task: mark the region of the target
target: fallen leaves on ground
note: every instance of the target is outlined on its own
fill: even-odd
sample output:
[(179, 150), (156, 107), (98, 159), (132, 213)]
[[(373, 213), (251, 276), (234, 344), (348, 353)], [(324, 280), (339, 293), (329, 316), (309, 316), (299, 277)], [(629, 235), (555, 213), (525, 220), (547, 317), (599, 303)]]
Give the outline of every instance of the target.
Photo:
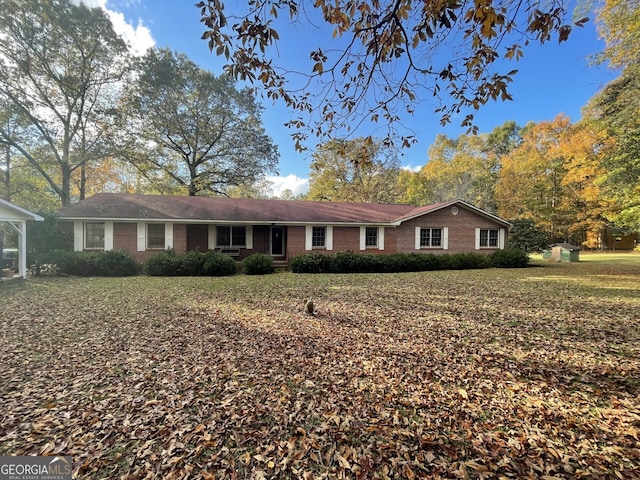
[[(374, 275), (308, 275), (278, 274), (261, 277), (202, 278), (36, 279), (0, 290), (0, 406), (0, 455), (72, 455), (75, 478), (257, 479), (572, 478), (640, 478), (640, 296), (638, 268), (587, 266), (581, 264), (519, 270), (494, 270)], [(316, 300), (316, 317), (303, 314), (303, 300), (311, 295)]]

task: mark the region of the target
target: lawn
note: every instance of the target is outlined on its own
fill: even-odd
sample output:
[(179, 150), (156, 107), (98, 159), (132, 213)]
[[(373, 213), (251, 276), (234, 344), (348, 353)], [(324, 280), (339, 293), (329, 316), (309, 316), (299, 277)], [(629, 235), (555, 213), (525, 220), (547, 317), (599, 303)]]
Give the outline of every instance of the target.
[[(0, 455), (71, 454), (77, 478), (278, 478), (398, 478), (640, 478), (640, 264), (634, 263), (581, 262), (577, 264), (547, 264), (520, 270), (454, 271), (373, 275), (299, 275), (284, 273), (258, 277), (194, 278), (37, 279), (0, 284)], [(317, 316), (305, 316), (301, 310), (307, 295), (316, 298)]]

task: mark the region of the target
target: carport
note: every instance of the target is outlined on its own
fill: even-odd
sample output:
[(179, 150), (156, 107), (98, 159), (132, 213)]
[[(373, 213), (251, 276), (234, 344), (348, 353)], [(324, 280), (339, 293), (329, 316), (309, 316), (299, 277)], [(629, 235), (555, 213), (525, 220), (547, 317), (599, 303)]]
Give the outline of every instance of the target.
[[(1, 271), (4, 278), (26, 278), (26, 221), (43, 221), (44, 219), (38, 215), (0, 198), (0, 224), (4, 225), (8, 225), (10, 229), (16, 232), (18, 240), (16, 246), (18, 250), (17, 272), (10, 269)], [(4, 239), (0, 238), (0, 260), (3, 256), (2, 252), (7, 247), (4, 243)]]

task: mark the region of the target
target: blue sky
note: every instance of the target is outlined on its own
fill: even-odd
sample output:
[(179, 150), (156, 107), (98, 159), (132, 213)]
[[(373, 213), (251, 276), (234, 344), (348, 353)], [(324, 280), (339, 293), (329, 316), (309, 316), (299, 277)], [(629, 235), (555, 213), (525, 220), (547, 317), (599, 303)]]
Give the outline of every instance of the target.
[[(591, 20), (582, 28), (575, 28), (568, 41), (559, 45), (555, 39), (541, 46), (533, 43), (526, 48), (524, 58), (512, 65), (519, 70), (510, 91), (514, 101), (489, 103), (475, 114), (475, 122), (482, 134), (509, 120), (515, 120), (521, 127), (530, 121), (550, 120), (562, 112), (576, 122), (580, 117), (580, 110), (592, 96), (614, 77), (614, 73), (603, 66), (590, 66), (589, 56), (602, 50), (604, 44), (598, 40), (592, 13)], [(110, 14), (116, 26), (140, 50), (153, 46), (172, 49), (185, 54), (202, 67), (217, 75), (222, 72), (223, 60), (209, 52), (206, 42), (200, 39), (205, 27), (199, 22), (200, 12), (194, 7), (195, 1), (155, 0), (83, 0), (88, 4), (105, 8)], [(280, 151), (279, 178), (271, 178), (276, 196), (285, 188), (291, 188), (296, 193), (306, 191), (311, 151), (300, 153), (295, 151), (289, 129), (282, 125), (293, 117), (282, 103), (273, 103), (269, 100), (264, 100), (263, 124)], [(413, 130), (419, 142), (408, 149), (403, 149), (401, 159), (403, 166), (415, 168), (427, 163), (427, 151), (439, 133), (455, 139), (467, 130), (459, 126), (462, 116), (443, 128), (440, 124), (440, 115), (434, 112), (433, 103), (420, 104), (413, 116), (403, 117), (403, 122)], [(308, 69), (308, 44), (314, 33), (296, 27), (281, 33), (280, 61), (293, 65), (298, 63)], [(357, 134), (368, 135), (376, 132), (362, 130)], [(236, 1), (230, 0), (227, 4), (232, 9)]]

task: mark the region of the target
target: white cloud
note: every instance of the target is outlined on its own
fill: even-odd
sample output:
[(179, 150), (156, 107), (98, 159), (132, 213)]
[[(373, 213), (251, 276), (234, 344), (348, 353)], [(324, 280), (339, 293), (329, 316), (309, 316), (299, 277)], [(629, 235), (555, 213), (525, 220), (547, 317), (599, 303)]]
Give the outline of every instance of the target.
[(422, 169), (423, 165), (411, 166), (413, 165), (404, 165), (406, 166), (402, 166), (401, 169), (410, 171), (416, 173), (414, 172), (418, 172)]
[(139, 56), (144, 55), (149, 48), (153, 47), (156, 43), (152, 36), (150, 29), (144, 25), (140, 19), (136, 26), (126, 21), (123, 13), (107, 8), (107, 0), (73, 0), (77, 4), (81, 3), (90, 8), (94, 8), (98, 7), (104, 10), (107, 15), (110, 19), (113, 25), (114, 31), (122, 37), (129, 45), (133, 54)]
[(309, 189), (309, 179), (299, 177), (293, 174), (290, 174), (284, 177), (280, 176), (271, 176), (267, 177), (267, 180), (272, 183), (271, 188), (274, 196), (279, 197), (283, 191), (288, 189), (292, 191), (294, 196), (303, 193), (307, 193)]

